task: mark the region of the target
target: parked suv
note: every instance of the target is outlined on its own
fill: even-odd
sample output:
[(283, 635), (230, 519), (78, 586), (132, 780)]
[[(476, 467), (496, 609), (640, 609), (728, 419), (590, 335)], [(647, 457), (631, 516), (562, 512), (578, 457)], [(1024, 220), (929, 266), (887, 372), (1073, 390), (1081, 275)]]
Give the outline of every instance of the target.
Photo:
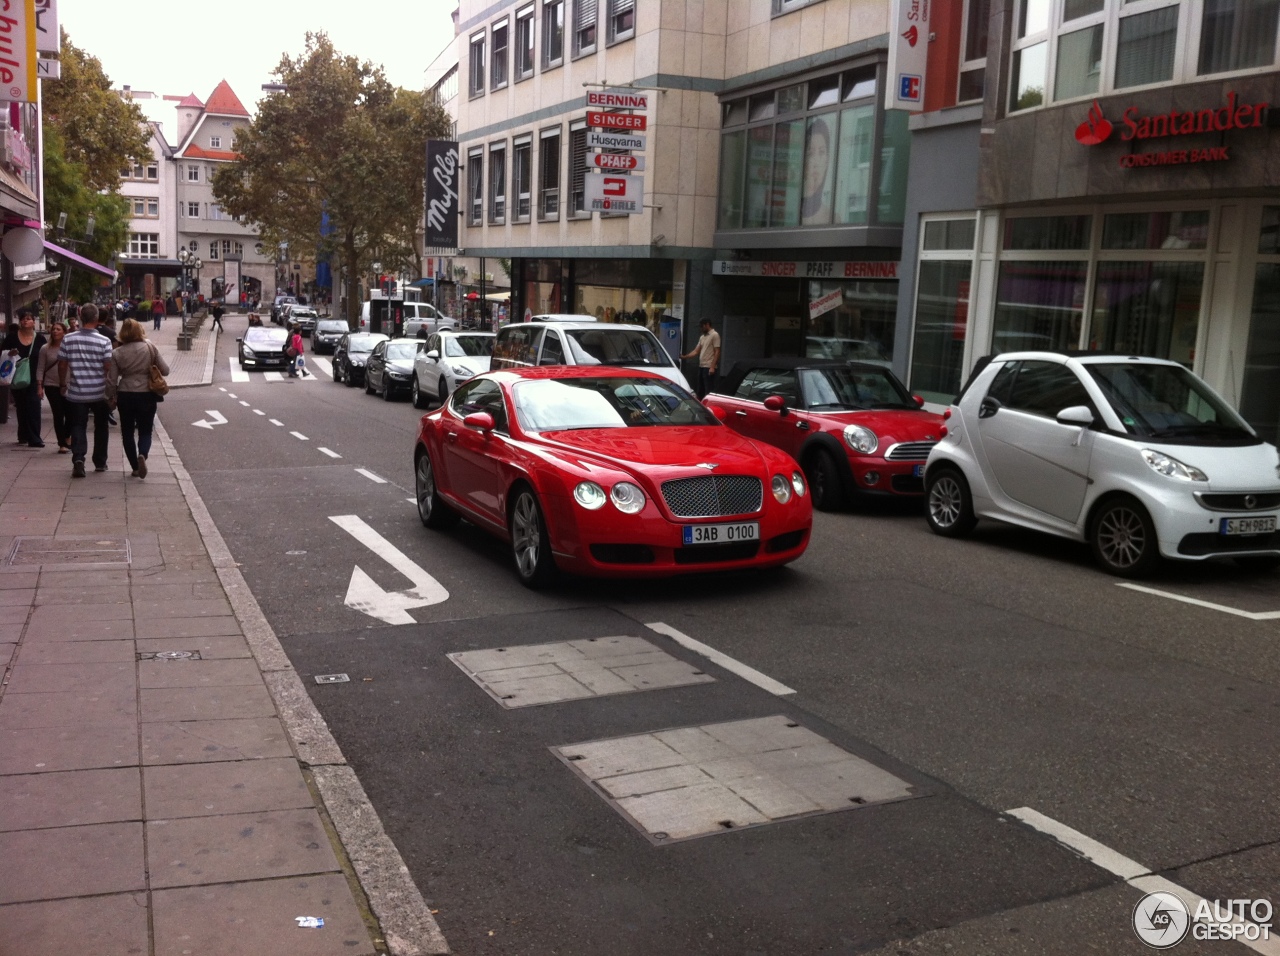
[(645, 326), (625, 324), (602, 323), (586, 316), (548, 316), (506, 326), (497, 332), (491, 366), (493, 370), (528, 366), (591, 365), (620, 366), (654, 371), (688, 391), (689, 385), (679, 368), (664, 349), (658, 339)]
[(1090, 543), (1097, 564), (1110, 573), (1133, 578), (1150, 571), (1161, 557), (1192, 561), (1228, 555), (1245, 566), (1280, 566), (1280, 462), (1276, 447), (1266, 442), (1204, 382), (1177, 362), (1118, 354), (1033, 351), (1004, 354), (980, 361), (961, 395), (945, 414), (948, 433), (931, 451), (926, 468), (927, 521), (936, 533), (949, 536), (966, 535), (980, 518), (990, 518)]

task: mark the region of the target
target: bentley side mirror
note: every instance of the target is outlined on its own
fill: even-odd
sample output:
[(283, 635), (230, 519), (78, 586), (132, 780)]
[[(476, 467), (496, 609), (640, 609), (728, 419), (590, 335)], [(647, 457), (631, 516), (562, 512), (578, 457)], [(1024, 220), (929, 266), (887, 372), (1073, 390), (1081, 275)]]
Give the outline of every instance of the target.
[(1088, 427), (1094, 423), (1094, 413), (1085, 405), (1066, 407), (1057, 413), (1056, 420), (1061, 424)]
[(780, 395), (771, 395), (764, 400), (763, 405), (766, 409), (784, 414), (786, 411), (786, 399)]
[(487, 412), (476, 412), (466, 415), (463, 421), (464, 425), (469, 428), (477, 429), (487, 434), (495, 429), (495, 421), (492, 415)]

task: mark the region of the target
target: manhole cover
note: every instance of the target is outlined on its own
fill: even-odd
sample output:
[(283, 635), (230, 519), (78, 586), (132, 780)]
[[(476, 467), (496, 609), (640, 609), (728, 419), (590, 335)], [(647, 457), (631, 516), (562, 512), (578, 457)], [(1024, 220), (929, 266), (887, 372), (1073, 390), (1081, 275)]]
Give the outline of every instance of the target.
[(912, 785), (836, 745), (785, 716), (776, 716), (683, 728), (551, 748), (553, 753), (656, 845), (805, 817), (914, 797)]
[(125, 537), (106, 538), (82, 536), (18, 536), (14, 540), (3, 562), (4, 567), (27, 569), (37, 567), (51, 568), (64, 567), (77, 569), (100, 568), (130, 565), (132, 559), (130, 541)]
[(613, 636), (573, 641), (451, 653), (447, 656), (505, 709), (712, 682), (714, 678), (690, 664), (677, 659), (637, 636)]
[(321, 675), (316, 675), (314, 679), (317, 684), (328, 684), (350, 682), (349, 676), (343, 672), (339, 674)]
[(163, 651), (161, 652), (138, 652), (137, 657), (138, 661), (147, 660), (202, 660), (200, 651)]

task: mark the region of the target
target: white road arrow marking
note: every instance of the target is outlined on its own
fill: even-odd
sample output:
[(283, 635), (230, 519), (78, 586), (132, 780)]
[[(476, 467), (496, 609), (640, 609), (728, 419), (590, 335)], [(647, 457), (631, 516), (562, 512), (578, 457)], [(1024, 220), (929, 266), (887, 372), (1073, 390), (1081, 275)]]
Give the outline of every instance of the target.
[(332, 521), (380, 557), (412, 582), (414, 587), (406, 591), (386, 591), (357, 565), (354, 568), (344, 603), (353, 609), (393, 625), (417, 623), (408, 613), (409, 609), (442, 603), (449, 598), (449, 593), (442, 585), (356, 515), (329, 516)]
[(212, 420), (202, 420), (191, 423), (197, 427), (201, 427), (210, 430), (216, 425), (226, 424), (228, 421), (222, 414), (215, 410), (206, 410), (206, 414), (210, 416)]

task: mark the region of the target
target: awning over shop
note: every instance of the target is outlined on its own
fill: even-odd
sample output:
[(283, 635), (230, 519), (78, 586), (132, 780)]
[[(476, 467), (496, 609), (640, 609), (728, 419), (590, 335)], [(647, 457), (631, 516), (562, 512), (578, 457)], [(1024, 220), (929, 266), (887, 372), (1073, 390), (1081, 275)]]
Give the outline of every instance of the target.
[(435, 280), (430, 278), (422, 278), (410, 283), (410, 287), (423, 288), (428, 288), (434, 285)]
[(511, 298), (511, 293), (508, 289), (508, 291), (499, 292), (485, 295), (485, 299), (488, 301), (495, 302), (506, 301)]
[(101, 265), (47, 240), (44, 241), (45, 251), (61, 258), (66, 261), (107, 276), (114, 282), (117, 277), (116, 270)]

